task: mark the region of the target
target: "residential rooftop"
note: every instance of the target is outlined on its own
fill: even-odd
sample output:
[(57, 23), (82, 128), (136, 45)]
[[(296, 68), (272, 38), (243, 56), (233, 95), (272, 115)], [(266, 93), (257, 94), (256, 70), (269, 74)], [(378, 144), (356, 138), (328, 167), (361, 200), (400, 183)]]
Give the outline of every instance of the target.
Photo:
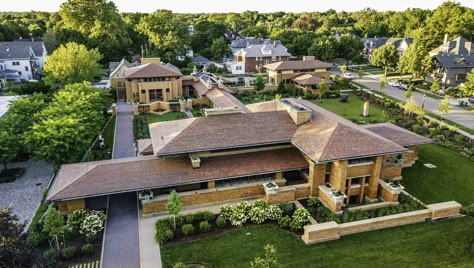
[(282, 61), (268, 64), (263, 67), (265, 68), (272, 71), (285, 70), (302, 70), (311, 69), (330, 68), (334, 67), (331, 63), (327, 63), (322, 61), (316, 60), (300, 60), (296, 61)]
[(167, 77), (179, 77), (183, 75), (176, 67), (166, 64), (162, 64), (148, 63), (130, 68), (125, 71), (125, 79), (142, 78)]

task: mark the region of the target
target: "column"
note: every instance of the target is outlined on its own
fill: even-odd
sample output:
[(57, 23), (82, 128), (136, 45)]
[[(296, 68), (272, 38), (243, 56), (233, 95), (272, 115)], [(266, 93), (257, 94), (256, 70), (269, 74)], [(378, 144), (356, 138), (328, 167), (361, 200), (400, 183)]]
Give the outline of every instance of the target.
[(382, 168), (383, 160), (383, 156), (379, 156), (375, 158), (374, 159), (374, 163), (372, 167), (371, 174), (371, 176), (369, 180), (369, 186), (367, 195), (370, 199), (374, 199), (377, 198), (378, 188), (378, 184), (380, 177)]
[(339, 160), (341, 161), (336, 161), (332, 163), (331, 170), (330, 183), (333, 187), (339, 191), (344, 192), (346, 188), (346, 181), (347, 173), (348, 161), (346, 160)]
[(309, 175), (308, 182), (310, 185), (310, 195), (313, 196), (318, 196), (318, 190), (319, 192), (318, 186), (324, 184), (325, 180), (326, 170), (326, 164), (316, 164), (312, 161), (308, 159), (309, 165)]

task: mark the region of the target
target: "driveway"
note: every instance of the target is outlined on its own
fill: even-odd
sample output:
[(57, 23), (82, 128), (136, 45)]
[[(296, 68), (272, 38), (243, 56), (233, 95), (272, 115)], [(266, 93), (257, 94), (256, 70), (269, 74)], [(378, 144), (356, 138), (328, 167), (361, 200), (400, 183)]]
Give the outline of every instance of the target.
[(139, 238), (138, 225), (138, 217), (137, 198), (136, 193), (126, 193), (122, 194), (111, 195), (109, 198), (109, 203), (107, 215), (107, 220), (105, 232), (104, 247), (102, 257), (102, 267), (107, 268), (140, 268)]
[(135, 155), (134, 143), (133, 130), (133, 106), (125, 103), (120, 99), (117, 103), (117, 118), (114, 143), (113, 154), (113, 159), (119, 158), (134, 157)]
[[(8, 164), (7, 168), (20, 167), (26, 170), (22, 177), (10, 183), (0, 183), (0, 207), (11, 207), (13, 213), (19, 217), (20, 222), (31, 222), (32, 219), (43, 197), (43, 193), (47, 188), (53, 176), (53, 169), (46, 161), (35, 161), (31, 160), (26, 162), (19, 162)], [(0, 170), (4, 168), (2, 163)]]
[[(452, 121), (469, 128), (474, 128), (474, 113), (470, 111), (457, 107), (455, 100), (451, 100), (451, 111), (443, 116), (445, 118)], [(354, 79), (354, 81), (370, 88), (375, 91), (379, 91), (379, 81), (380, 75), (367, 75), (360, 79)], [(382, 88), (382, 93), (386, 94), (392, 97), (402, 101), (406, 101), (406, 97), (404, 95), (405, 91), (398, 88), (392, 87), (386, 84), (383, 90)], [(439, 115), (438, 110), (440, 100), (436, 99), (426, 96), (425, 99), (424, 107), (426, 110)], [(423, 99), (423, 93), (415, 91), (413, 92), (413, 96), (417, 103), (421, 106)], [(336, 74), (341, 74), (339, 70), (333, 69), (332, 72)], [(354, 77), (358, 77), (357, 73), (353, 73)]]

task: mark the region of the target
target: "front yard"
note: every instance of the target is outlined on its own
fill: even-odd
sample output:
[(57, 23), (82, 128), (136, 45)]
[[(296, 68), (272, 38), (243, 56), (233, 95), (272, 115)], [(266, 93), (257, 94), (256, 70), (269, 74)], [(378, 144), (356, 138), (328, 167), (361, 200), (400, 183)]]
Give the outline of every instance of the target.
[(150, 138), (150, 135), (148, 125), (152, 123), (159, 122), (175, 120), (186, 118), (186, 114), (179, 112), (170, 112), (162, 115), (148, 114), (141, 114), (134, 117), (133, 122), (133, 126), (134, 136), (135, 140), (141, 139), (145, 139)]
[(285, 267), (354, 267), (354, 264), (364, 264), (363, 267), (444, 267), (448, 266), (465, 267), (470, 267), (474, 261), (473, 257), (469, 255), (467, 247), (469, 239), (471, 220), (466, 218), (432, 223), (423, 223), (392, 228), (347, 236), (340, 240), (307, 246), (300, 237), (285, 231), (279, 228), (266, 225), (243, 227), (220, 236), (178, 245), (166, 245), (161, 248), (163, 267), (170, 267), (178, 261), (203, 264), (209, 267), (248, 267), (250, 261), (263, 254), (263, 246), (268, 243), (275, 246), (280, 263)]

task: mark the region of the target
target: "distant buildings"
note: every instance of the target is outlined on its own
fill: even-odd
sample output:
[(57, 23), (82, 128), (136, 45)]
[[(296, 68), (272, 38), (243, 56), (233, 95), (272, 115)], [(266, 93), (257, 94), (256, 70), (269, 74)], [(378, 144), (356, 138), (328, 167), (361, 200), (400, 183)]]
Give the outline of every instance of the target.
[(429, 54), (433, 59), (433, 72), (430, 76), (430, 79), (439, 78), (444, 86), (456, 86), (466, 81), (467, 75), (474, 66), (474, 43), (460, 36), (454, 39), (450, 40), (448, 35), (446, 35), (443, 44), (435, 49), (429, 52)]
[(409, 46), (413, 43), (413, 39), (411, 38), (395, 38), (397, 37), (389, 38), (383, 37), (379, 38), (375, 37), (376, 38), (361, 38), (361, 42), (364, 44), (363, 53), (364, 57), (368, 59), (370, 61), (373, 51), (378, 48), (386, 44), (389, 44), (394, 46), (398, 52), (400, 56), (404, 53)]
[(0, 42), (0, 80), (15, 82), (26, 81), (37, 79), (43, 76), (43, 68), (47, 54), (43, 41), (37, 40), (28, 40), (18, 40), (10, 42)]

